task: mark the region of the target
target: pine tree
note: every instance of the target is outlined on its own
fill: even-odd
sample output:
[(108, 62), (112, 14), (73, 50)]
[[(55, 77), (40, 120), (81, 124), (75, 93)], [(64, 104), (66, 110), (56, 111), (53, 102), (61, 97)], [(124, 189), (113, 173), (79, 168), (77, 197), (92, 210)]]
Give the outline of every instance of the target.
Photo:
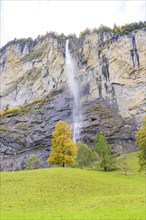
[(95, 150), (98, 154), (100, 158), (100, 159), (99, 163), (100, 167), (104, 168), (104, 171), (106, 171), (110, 169), (114, 166), (115, 162), (115, 158), (113, 154), (112, 153), (112, 148), (110, 144), (109, 145), (106, 139), (105, 135), (102, 134), (102, 132), (99, 132), (96, 136), (94, 141), (95, 145)]
[(72, 136), (71, 127), (67, 123), (63, 121), (59, 121), (55, 126), (55, 129), (53, 133), (52, 131), (52, 151), (49, 158), (48, 159), (48, 163), (56, 165), (60, 165), (64, 167), (66, 165), (72, 165), (76, 163), (75, 158), (75, 157), (77, 154), (77, 148), (75, 144), (72, 140)]

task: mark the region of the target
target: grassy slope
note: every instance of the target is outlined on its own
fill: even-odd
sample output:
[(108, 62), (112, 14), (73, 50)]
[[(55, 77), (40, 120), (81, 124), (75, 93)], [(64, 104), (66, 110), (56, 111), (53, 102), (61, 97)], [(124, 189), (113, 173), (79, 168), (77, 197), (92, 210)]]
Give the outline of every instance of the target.
[(60, 219), (65, 220), (74, 219), (78, 220), (93, 219), (109, 219), (113, 220), (117, 219), (122, 220), (145, 220), (145, 183), (144, 174), (137, 174), (137, 163), (136, 154), (129, 154), (129, 165), (133, 164), (133, 169), (130, 169), (128, 177), (121, 175), (121, 171), (108, 172), (106, 173), (101, 171), (91, 170), (85, 170), (66, 168), (57, 168), (28, 171), (5, 173), (1, 173), (1, 220), (6, 219), (32, 219), (41, 219), (58, 220)]

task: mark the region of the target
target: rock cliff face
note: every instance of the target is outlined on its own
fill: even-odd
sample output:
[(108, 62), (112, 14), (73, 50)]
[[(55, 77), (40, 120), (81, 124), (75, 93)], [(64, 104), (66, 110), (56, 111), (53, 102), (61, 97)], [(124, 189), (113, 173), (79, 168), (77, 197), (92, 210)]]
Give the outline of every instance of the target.
[[(60, 119), (72, 123), (72, 109), (73, 101), (68, 88), (67, 81), (67, 73), (65, 67), (65, 41), (46, 36), (43, 40), (26, 42), (18, 41), (14, 42), (1, 49), (0, 77), (1, 83), (1, 110), (4, 110), (23, 106), (23, 111), (1, 116), (1, 123), (0, 132), (1, 142), (0, 146), (2, 170), (16, 170), (23, 169), (26, 165), (28, 157), (33, 154), (38, 154), (44, 161), (43, 166), (47, 166), (45, 162), (49, 154), (51, 147), (51, 133), (54, 128), (54, 124)], [(140, 126), (144, 117), (145, 109), (144, 105), (145, 91), (145, 75), (146, 67), (145, 63), (146, 53), (146, 29), (133, 32), (126, 36), (110, 33), (104, 33), (87, 35), (80, 39), (70, 39), (69, 47), (73, 57), (77, 78), (80, 83), (80, 100), (82, 104), (82, 109), (83, 119), (81, 131), (81, 138), (90, 145), (93, 145), (93, 138), (99, 130), (102, 130), (113, 147), (114, 152), (121, 145), (127, 148), (135, 149), (133, 132)]]

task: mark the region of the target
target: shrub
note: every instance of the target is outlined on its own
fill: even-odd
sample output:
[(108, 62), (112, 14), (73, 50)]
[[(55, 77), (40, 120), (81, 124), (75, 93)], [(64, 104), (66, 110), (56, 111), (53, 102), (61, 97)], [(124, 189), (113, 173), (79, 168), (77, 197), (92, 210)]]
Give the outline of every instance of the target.
[(30, 109), (29, 105), (27, 106), (23, 105), (22, 107), (18, 108), (16, 108), (8, 109), (2, 112), (0, 112), (0, 117), (8, 114), (13, 114), (23, 112), (29, 111)]
[(28, 170), (39, 169), (41, 167), (42, 163), (42, 162), (37, 155), (33, 155), (29, 158), (28, 159), (28, 164), (26, 168)]
[(77, 146), (78, 150), (77, 157), (76, 159), (77, 163), (76, 167), (82, 168), (87, 167), (93, 167), (95, 163), (96, 161), (97, 163), (98, 156), (95, 151), (91, 148), (90, 148), (85, 144), (81, 142), (77, 142)]
[(2, 112), (0, 112), (0, 116), (2, 116), (8, 114), (18, 113), (22, 111), (22, 109), (20, 108), (11, 108), (13, 109), (9, 109)]

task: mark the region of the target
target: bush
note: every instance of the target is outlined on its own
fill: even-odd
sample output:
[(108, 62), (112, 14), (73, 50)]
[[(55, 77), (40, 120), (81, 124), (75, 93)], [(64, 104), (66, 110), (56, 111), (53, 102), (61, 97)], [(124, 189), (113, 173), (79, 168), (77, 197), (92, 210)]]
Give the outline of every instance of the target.
[(28, 159), (28, 164), (26, 168), (28, 170), (39, 169), (41, 167), (42, 163), (42, 162), (37, 155), (33, 155), (29, 158)]
[(93, 167), (95, 163), (96, 162), (97, 162), (98, 157), (95, 151), (87, 146), (88, 145), (81, 143), (83, 142), (77, 142), (77, 146), (78, 152), (77, 157), (76, 159), (77, 163), (76, 167), (82, 168), (87, 167)]
[(22, 111), (24, 111), (20, 108), (11, 108), (13, 109), (9, 109), (2, 112), (0, 112), (0, 116), (6, 115), (7, 114), (11, 114), (18, 113)]
[(22, 107), (18, 108), (20, 107), (16, 108), (8, 109), (2, 112), (0, 112), (0, 117), (1, 117), (8, 114), (13, 114), (23, 112), (29, 111), (30, 109), (30, 108), (28, 105), (27, 107), (23, 106), (25, 107)]

